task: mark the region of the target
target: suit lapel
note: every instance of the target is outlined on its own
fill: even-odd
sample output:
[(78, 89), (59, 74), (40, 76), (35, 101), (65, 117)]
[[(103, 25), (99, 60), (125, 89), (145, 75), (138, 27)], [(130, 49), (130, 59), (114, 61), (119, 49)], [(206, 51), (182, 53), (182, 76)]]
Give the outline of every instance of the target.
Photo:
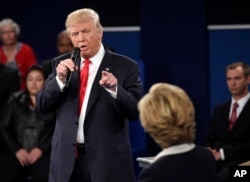
[(249, 109), (250, 111), (250, 99), (248, 99), (248, 100), (242, 111), (238, 117), (234, 126), (232, 129), (232, 131), (237, 130), (237, 128), (241, 126), (241, 124), (245, 122), (250, 122), (245, 118), (249, 118), (248, 115), (250, 114)]
[[(71, 97), (73, 102), (71, 103), (73, 104), (72, 107), (75, 107), (75, 112), (76, 110), (78, 115), (79, 111), (79, 91), (80, 83), (79, 85), (80, 81), (80, 70), (81, 58), (79, 57), (77, 61), (78, 70), (73, 72), (71, 80), (72, 80), (70, 84), (72, 84), (70, 91), (71, 93)], [(77, 81), (72, 81), (75, 80)]]
[(99, 84), (100, 78), (101, 80), (102, 72), (102, 71), (109, 67), (109, 70), (112, 70), (112, 56), (110, 52), (106, 50), (105, 53), (105, 54), (98, 70), (92, 86), (91, 90), (87, 107), (86, 115), (87, 117), (87, 115), (93, 106), (96, 100), (99, 93), (102, 88)]
[(229, 133), (229, 115), (231, 102), (229, 101), (225, 104), (224, 109), (225, 110), (221, 113), (223, 114), (221, 120), (222, 124), (221, 129), (222, 132), (223, 130), (223, 133), (226, 137)]

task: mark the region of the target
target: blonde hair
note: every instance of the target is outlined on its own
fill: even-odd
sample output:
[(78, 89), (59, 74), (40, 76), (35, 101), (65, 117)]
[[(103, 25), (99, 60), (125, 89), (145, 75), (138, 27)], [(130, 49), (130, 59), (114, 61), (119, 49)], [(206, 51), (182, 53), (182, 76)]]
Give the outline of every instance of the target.
[(167, 148), (170, 146), (176, 145), (184, 143), (193, 143), (195, 136), (195, 122), (194, 118), (195, 112), (194, 107), (192, 102), (184, 90), (177, 86), (165, 83), (157, 83), (152, 86), (147, 94), (139, 101), (138, 106), (139, 111), (140, 115), (141, 124), (145, 131), (149, 133), (156, 143), (163, 148)]
[(100, 22), (100, 19), (98, 13), (92, 9), (88, 8), (82, 8), (84, 9), (79, 9), (74, 11), (68, 15), (66, 20), (65, 24), (67, 31), (69, 31), (69, 27), (75, 24), (80, 23), (86, 21), (93, 21), (97, 28), (101, 31), (103, 31), (103, 28)]

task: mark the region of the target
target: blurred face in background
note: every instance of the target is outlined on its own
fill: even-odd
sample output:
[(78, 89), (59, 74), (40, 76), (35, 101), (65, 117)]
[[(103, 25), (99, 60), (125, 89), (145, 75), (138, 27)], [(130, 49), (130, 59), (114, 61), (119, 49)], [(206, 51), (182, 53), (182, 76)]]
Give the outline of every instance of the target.
[(249, 76), (245, 76), (244, 72), (241, 66), (239, 66), (233, 69), (228, 69), (226, 73), (227, 83), (228, 88), (234, 98), (235, 97), (240, 98), (245, 96), (248, 92)]
[(0, 37), (3, 44), (4, 45), (12, 45), (16, 44), (17, 40), (17, 35), (15, 30), (13, 26), (9, 25), (5, 25), (7, 26), (3, 26), (0, 30)]
[(36, 70), (32, 70), (32, 71), (28, 73), (26, 81), (27, 88), (28, 92), (32, 95), (36, 95), (43, 87), (45, 83), (44, 77), (42, 73), (40, 71)]
[(59, 35), (58, 38), (57, 45), (57, 49), (59, 54), (63, 54), (71, 52), (73, 49), (74, 48), (72, 43), (67, 33), (63, 33)]

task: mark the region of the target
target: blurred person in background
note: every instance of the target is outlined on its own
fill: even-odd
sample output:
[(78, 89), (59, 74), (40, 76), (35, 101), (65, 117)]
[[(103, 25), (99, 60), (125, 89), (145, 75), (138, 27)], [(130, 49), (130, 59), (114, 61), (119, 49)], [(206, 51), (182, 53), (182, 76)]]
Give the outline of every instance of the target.
[(0, 64), (0, 101), (0, 114), (8, 100), (13, 93), (19, 90), (20, 86), (20, 82), (18, 72), (17, 70), (9, 67), (1, 63)]
[[(0, 115), (6, 104), (11, 95), (15, 92), (19, 90), (20, 86), (20, 82), (18, 72), (17, 70), (9, 67), (1, 63), (0, 64), (0, 103)], [(2, 141), (2, 137), (0, 134), (0, 153), (1, 153), (4, 147), (4, 143)], [(0, 118), (0, 125), (2, 121)]]
[(38, 112), (36, 108), (36, 100), (35, 98), (37, 94), (44, 86), (45, 80), (43, 71), (41, 67), (42, 66), (34, 65), (28, 71), (26, 81), (27, 89), (14, 93), (5, 107), (1, 116), (1, 121), (0, 130), (6, 146), (0, 156), (0, 182), (12, 182), (16, 181), (20, 182), (25, 180), (26, 176), (31, 176), (33, 182), (48, 182), (49, 167), (51, 146), (51, 141), (54, 129), (55, 121), (55, 114), (51, 113), (43, 115)]
[(37, 59), (34, 51), (32, 47), (29, 45), (25, 43), (18, 40), (20, 33), (20, 26), (13, 20), (9, 18), (6, 18), (0, 21), (0, 39), (1, 43), (0, 50), (0, 63), (6, 64), (6, 65), (18, 70), (20, 79), (20, 88), (21, 90), (25, 89), (25, 83), (26, 77), (28, 70), (32, 65), (37, 64)]
[(230, 166), (235, 166), (239, 165), (244, 162), (250, 160), (250, 95), (248, 87), (250, 82), (250, 66), (243, 62), (233, 62), (226, 66), (225, 71), (225, 80), (227, 84), (228, 89), (231, 95), (231, 98), (215, 106), (213, 112), (209, 126), (205, 137), (204, 144), (210, 150), (214, 157), (217, 162), (217, 171), (219, 180), (222, 182), (230, 181)]
[[(71, 52), (73, 49), (74, 48), (72, 43), (70, 39), (67, 31), (65, 30), (64, 30), (60, 32), (59, 33), (57, 37), (57, 41), (56, 46), (58, 54), (59, 55), (60, 55)], [(48, 76), (52, 71), (52, 59), (47, 59), (49, 60), (44, 60), (42, 63), (43, 68), (45, 73), (45, 78), (49, 77)]]

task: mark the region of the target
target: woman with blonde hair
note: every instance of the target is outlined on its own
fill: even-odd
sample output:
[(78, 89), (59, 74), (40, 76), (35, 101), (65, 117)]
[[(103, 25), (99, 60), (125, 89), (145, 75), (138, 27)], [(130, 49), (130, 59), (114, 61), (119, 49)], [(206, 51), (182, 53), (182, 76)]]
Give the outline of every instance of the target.
[(195, 134), (195, 110), (192, 102), (184, 90), (177, 86), (165, 83), (157, 83), (152, 86), (149, 91), (138, 103), (138, 107), (140, 114), (141, 125), (145, 130), (163, 150), (155, 157), (153, 162), (149, 167), (142, 170), (138, 180), (141, 182), (152, 182), (154, 181), (161, 182), (195, 181), (212, 182), (216, 181), (216, 167), (214, 158), (208, 150), (194, 144)]

